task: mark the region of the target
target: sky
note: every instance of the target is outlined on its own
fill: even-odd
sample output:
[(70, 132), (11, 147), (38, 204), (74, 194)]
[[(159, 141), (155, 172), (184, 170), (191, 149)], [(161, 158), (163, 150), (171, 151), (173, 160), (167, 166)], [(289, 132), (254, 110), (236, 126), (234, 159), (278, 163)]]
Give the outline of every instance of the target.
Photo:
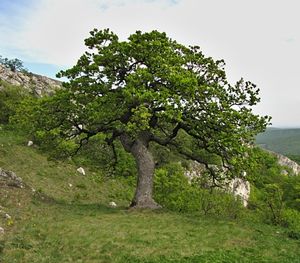
[(153, 30), (165, 31), (168, 36), (180, 43), (187, 45), (199, 45), (206, 56), (225, 60), (228, 79), (233, 83), (242, 77), (256, 84), (260, 89), (261, 103), (253, 110), (256, 114), (272, 116), (272, 123), (274, 127), (300, 127), (300, 87), (298, 78), (300, 74), (300, 18), (299, 14), (300, 6), (300, 0), (120, 0), (0, 0), (0, 54), (4, 57), (21, 59), (30, 71), (54, 78), (56, 73), (62, 69), (66, 69), (74, 65), (85, 50), (84, 39), (89, 36), (89, 32), (94, 28), (100, 29), (109, 28), (119, 36), (121, 40), (126, 40), (128, 36), (138, 30), (145, 32)]

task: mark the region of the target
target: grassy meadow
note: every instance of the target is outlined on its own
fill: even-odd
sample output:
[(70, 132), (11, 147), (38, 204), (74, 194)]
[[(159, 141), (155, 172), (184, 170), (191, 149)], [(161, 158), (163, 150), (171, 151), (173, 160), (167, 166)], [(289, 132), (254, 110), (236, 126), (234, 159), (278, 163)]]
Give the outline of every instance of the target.
[[(86, 177), (76, 172), (77, 167), (70, 161), (63, 162), (50, 160), (35, 147), (26, 147), (27, 141), (13, 132), (0, 130), (0, 167), (14, 172), (23, 179), (26, 185), (24, 189), (0, 186), (0, 201), (1, 209), (10, 215), (11, 219), (0, 216), (0, 224), (5, 230), (5, 234), (0, 237), (0, 262), (56, 263), (129, 262), (135, 263), (142, 262), (250, 262), (300, 262), (300, 241), (288, 237), (284, 228), (261, 223), (245, 210), (241, 218), (229, 219), (202, 215), (195, 213), (177, 213), (163, 209), (155, 211), (144, 210), (140, 211), (126, 209), (134, 193), (134, 179), (130, 177), (109, 177), (101, 171), (86, 167)], [(116, 208), (109, 207), (110, 200), (118, 203)]]

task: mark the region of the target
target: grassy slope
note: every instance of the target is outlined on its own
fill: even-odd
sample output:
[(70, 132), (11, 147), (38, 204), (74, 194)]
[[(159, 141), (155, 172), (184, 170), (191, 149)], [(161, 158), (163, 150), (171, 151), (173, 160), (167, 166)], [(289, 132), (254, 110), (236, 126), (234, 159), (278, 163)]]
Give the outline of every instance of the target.
[[(166, 211), (129, 211), (125, 209), (132, 195), (133, 190), (128, 179), (107, 179), (99, 172), (87, 171), (87, 176), (82, 176), (76, 173), (76, 167), (70, 164), (49, 161), (35, 149), (24, 146), (27, 142), (11, 133), (0, 131), (0, 167), (15, 171), (27, 184), (36, 189), (39, 194), (33, 193), (30, 188), (22, 189), (0, 189), (0, 204), (12, 217), (11, 221), (0, 217), (0, 225), (6, 229), (5, 240), (1, 239), (0, 248), (0, 262), (60, 262), (203, 262), (300, 262), (300, 245), (298, 241), (287, 238), (283, 229), (254, 223), (249, 220), (240, 222), (192, 215), (179, 214)], [(113, 199), (119, 206), (115, 209), (109, 208), (107, 205)]]
[(259, 134), (256, 139), (257, 144), (259, 144), (263, 146), (263, 147), (276, 152), (287, 155), (300, 155), (300, 129), (267, 129), (266, 132)]

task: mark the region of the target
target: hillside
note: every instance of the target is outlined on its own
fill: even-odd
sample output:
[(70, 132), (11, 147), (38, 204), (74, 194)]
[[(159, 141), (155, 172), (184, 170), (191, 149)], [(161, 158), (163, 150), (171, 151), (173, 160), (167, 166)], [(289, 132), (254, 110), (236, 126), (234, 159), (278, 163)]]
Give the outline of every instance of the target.
[(300, 155), (300, 130), (299, 128), (291, 129), (282, 129), (270, 128), (272, 129), (268, 129), (263, 133), (259, 134), (256, 138), (256, 143), (266, 149), (286, 155)]
[(54, 90), (58, 89), (61, 85), (61, 82), (47, 77), (28, 72), (13, 71), (0, 64), (0, 90), (5, 83), (7, 83), (11, 85), (20, 86), (37, 96), (40, 96), (52, 94)]
[[(14, 116), (16, 107), (22, 100), (21, 94), (11, 92), (17, 85), (30, 91), (31, 99), (37, 100), (42, 96), (51, 94), (53, 90), (60, 87), (60, 83), (50, 79), (30, 73), (14, 72), (0, 68), (0, 85), (2, 108), (2, 113), (8, 113), (4, 122), (0, 123), (0, 262), (23, 262), (27, 263), (44, 262), (98, 262), (163, 262), (297, 262), (300, 257), (298, 221), (292, 217), (299, 211), (298, 194), (299, 176), (289, 176), (290, 169), (278, 165), (278, 159), (255, 147), (254, 154), (260, 160), (247, 175), (254, 178), (251, 187), (250, 203), (248, 210), (230, 193), (205, 187), (205, 178), (194, 184), (184, 176), (182, 164), (185, 160), (160, 149), (153, 149), (165, 166), (157, 166), (154, 185), (155, 199), (165, 207), (156, 211), (127, 209), (134, 195), (136, 180), (135, 161), (116, 145), (118, 152), (118, 162), (112, 171), (112, 153), (103, 145), (103, 137), (97, 137), (75, 157), (63, 160), (59, 160), (44, 149), (42, 143), (38, 141), (28, 144), (28, 135), (15, 124), (10, 122), (9, 116)], [(283, 193), (279, 200), (273, 194), (273, 189)], [(77, 171), (83, 165), (86, 176)], [(283, 201), (286, 206), (297, 210), (283, 210)], [(290, 217), (283, 217), (283, 212), (292, 212)], [(110, 166), (106, 167), (108, 161)]]
[[(193, 214), (186, 214), (171, 212), (166, 210), (154, 211), (132, 211), (125, 209), (132, 197), (134, 181), (133, 177), (110, 178), (99, 172), (86, 168), (86, 177), (76, 172), (77, 167), (71, 162), (50, 161), (34, 147), (28, 147), (26, 139), (13, 132), (2, 130), (0, 134), (0, 167), (13, 171), (22, 178), (26, 188), (18, 188), (1, 184), (0, 200), (1, 210), (10, 215), (0, 218), (0, 225), (4, 228), (5, 234), (0, 237), (0, 262), (60, 262), (214, 262), (298, 262), (300, 256), (299, 241), (288, 238), (284, 229), (274, 226), (265, 225), (247, 217), (236, 220)], [(108, 207), (110, 200), (116, 202), (117, 208)]]

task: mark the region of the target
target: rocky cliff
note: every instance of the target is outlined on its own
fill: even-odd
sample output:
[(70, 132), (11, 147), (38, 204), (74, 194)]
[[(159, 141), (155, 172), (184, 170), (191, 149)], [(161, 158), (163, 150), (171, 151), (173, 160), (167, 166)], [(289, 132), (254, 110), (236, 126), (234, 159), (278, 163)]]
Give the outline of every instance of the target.
[[(25, 87), (24, 88), (38, 96), (51, 95), (57, 88), (58, 90), (61, 86), (61, 82), (44, 76), (39, 75), (29, 72), (11, 71), (11, 70), (0, 64), (0, 80), (4, 81), (12, 85), (21, 86)], [(0, 90), (2, 86), (0, 81), (0, 83)]]
[[(294, 161), (293, 161), (287, 157), (278, 153), (267, 150), (267, 151), (278, 159), (278, 163), (282, 166), (290, 168), (294, 174), (295, 175), (299, 175), (300, 173), (300, 165)], [(283, 173), (287, 173), (287, 171), (283, 170)]]

